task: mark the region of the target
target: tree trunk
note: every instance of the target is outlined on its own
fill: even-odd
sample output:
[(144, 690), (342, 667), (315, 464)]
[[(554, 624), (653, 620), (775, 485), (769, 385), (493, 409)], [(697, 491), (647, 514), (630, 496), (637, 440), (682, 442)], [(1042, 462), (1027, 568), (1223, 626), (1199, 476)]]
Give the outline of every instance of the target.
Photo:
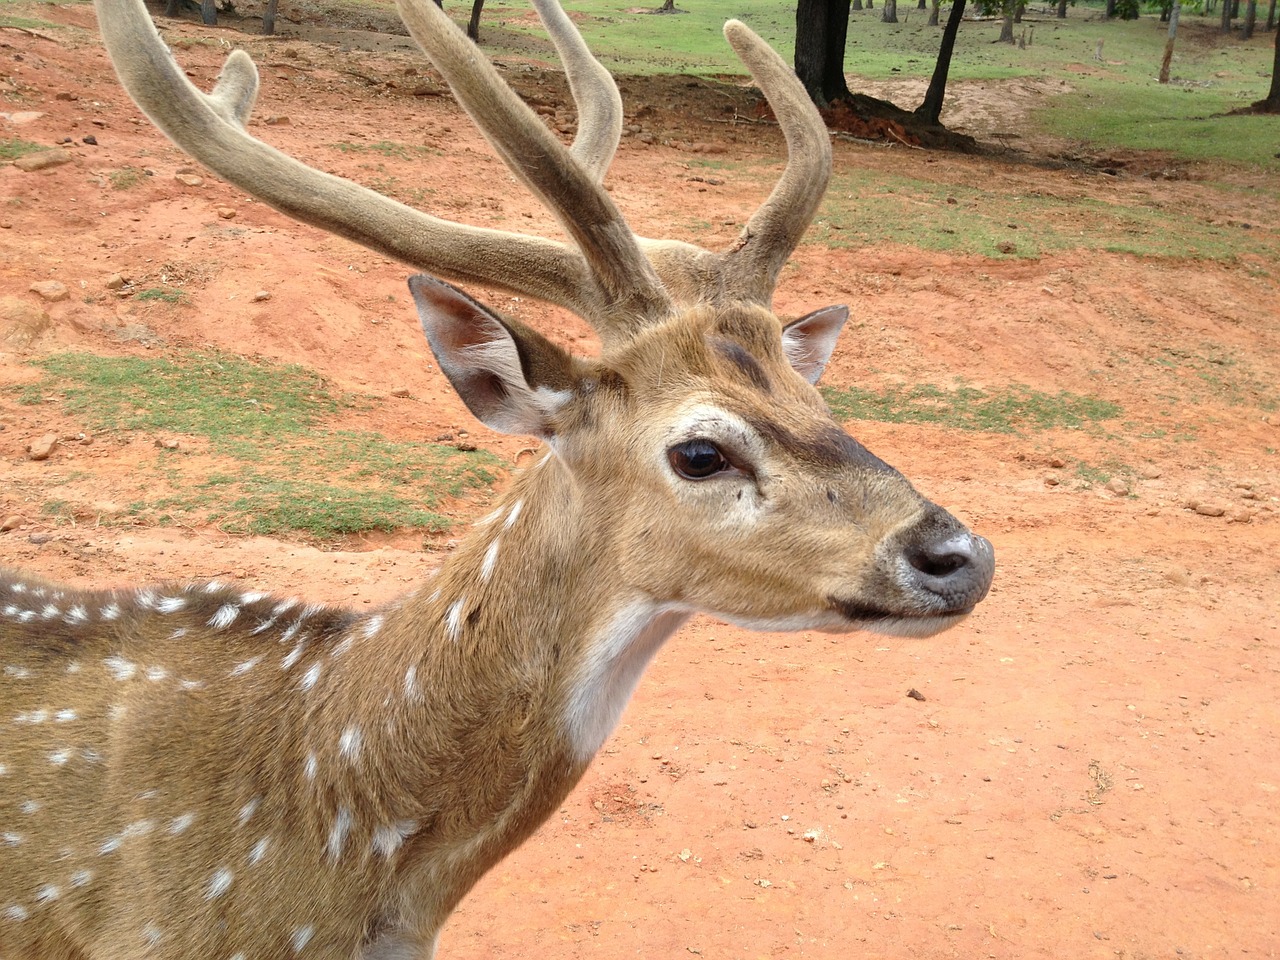
[(1161, 67), (1159, 73), (1159, 82), (1164, 84), (1169, 82), (1170, 68), (1175, 42), (1181, 4), (1180, 0), (1174, 0), (1170, 11), (1168, 32)]
[(1106, 0), (1105, 11), (1105, 16), (1108, 20), (1114, 18), (1116, 11), (1116, 0)]
[(202, 0), (201, 5), (201, 14), (202, 22), (206, 25), (217, 25), (217, 12), (215, 0)]
[(1241, 40), (1247, 40), (1251, 39), (1255, 31), (1257, 12), (1257, 4), (1256, 0), (1248, 0), (1242, 32)]
[(473, 0), (473, 4), (469, 21), (466, 30), (467, 36), (474, 42), (479, 43), (479, 25), (484, 4), (484, 0)]
[(896, 6), (897, 0), (884, 0), (882, 7), (882, 22), (889, 23), (897, 23), (898, 21), (896, 14)]
[(1222, 33), (1228, 33), (1231, 31), (1232, 5), (1230, 0), (1222, 0), (1222, 9), (1220, 21), (1220, 29)]
[(929, 8), (928, 0), (918, 0), (917, 9), (920, 10), (925, 10)]
[(800, 0), (796, 9), (796, 22), (795, 71), (813, 102), (820, 107), (825, 107), (835, 100), (849, 95), (843, 69), (850, 0)]
[(1023, 15), (1025, 10), (1025, 3), (1020, 0), (1016, 4), (1014, 9), (1013, 22), (1016, 24), (1021, 24)]
[(860, 11), (863, 9), (863, 5), (862, 0), (853, 0), (851, 9)]
[[(930, 7), (930, 15), (928, 21), (928, 26), (939, 26), (939, 16), (940, 0), (932, 0)], [(1273, 4), (1276, 1), (1272, 0)]]
[(1003, 14), (1001, 32), (997, 42), (1007, 42), (1011, 44), (1015, 42), (1013, 31), (1013, 10), (1011, 5), (1006, 4)]
[(1270, 113), (1280, 113), (1280, 30), (1276, 30), (1275, 51), (1270, 89), (1267, 98), (1254, 104), (1254, 109)]
[(1067, 15), (1067, 7), (1068, 5), (1067, 0), (1059, 0), (1057, 7), (1056, 15), (1058, 19), (1066, 19)]
[(262, 25), (262, 34), (267, 36), (274, 35), (276, 18), (278, 9), (278, 0), (268, 0), (263, 14)]
[(1266, 25), (1266, 31), (1269, 32), (1275, 28), (1275, 19), (1277, 4), (1277, 0), (1270, 0)]
[(954, 0), (947, 23), (943, 30), (939, 51), (930, 83), (923, 101), (914, 112), (931, 124), (939, 124), (945, 94), (945, 90), (957, 32), (963, 17), (966, 0)]
[(180, 6), (180, 0), (166, 0), (164, 12), (164, 16), (172, 18), (175, 18), (179, 16)]

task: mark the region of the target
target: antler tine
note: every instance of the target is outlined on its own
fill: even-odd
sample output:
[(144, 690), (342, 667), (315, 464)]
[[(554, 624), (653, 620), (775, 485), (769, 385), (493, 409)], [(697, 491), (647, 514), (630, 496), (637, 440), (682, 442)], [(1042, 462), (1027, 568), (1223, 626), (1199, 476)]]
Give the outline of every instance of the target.
[(578, 112), (578, 131), (570, 150), (571, 155), (589, 172), (597, 183), (601, 183), (618, 147), (622, 130), (623, 107), (620, 93), (611, 75), (590, 52), (579, 31), (556, 0), (531, 0), (560, 56)]
[[(124, 87), (147, 116), (176, 144), (225, 179), (293, 217), (454, 282), (486, 284), (560, 305), (601, 326), (602, 337), (624, 332), (628, 325), (662, 312), (668, 300), (650, 269), (632, 272), (625, 265), (601, 270), (608, 253), (585, 257), (579, 251), (544, 238), (465, 225), (431, 216), (352, 182), (311, 168), (251, 136), (244, 128), (257, 95), (257, 70), (245, 52), (233, 50), (211, 95), (204, 94), (189, 82), (159, 35), (141, 0), (95, 0), (101, 34)], [(613, 245), (624, 249), (637, 243), (610, 203), (614, 219), (602, 218), (618, 238)], [(558, 166), (578, 168), (559, 142)], [(588, 192), (602, 193), (581, 170), (577, 176), (591, 184)], [(637, 296), (634, 276), (646, 278)]]
[(747, 300), (769, 306), (780, 271), (814, 217), (828, 184), (832, 165), (829, 133), (794, 72), (767, 43), (737, 19), (725, 23), (724, 34), (772, 106), (788, 146), (788, 163), (774, 190), (745, 226), (734, 247), (725, 256), (724, 268), (726, 287)]
[(397, 0), (398, 10), (412, 36), (444, 76), (456, 98), (509, 167), (555, 215), (583, 253), (608, 305), (602, 315), (591, 317), (604, 337), (629, 335), (635, 326), (670, 315), (674, 304), (641, 249), (640, 243), (591, 171), (581, 165), (499, 76), (496, 70), (432, 0)]

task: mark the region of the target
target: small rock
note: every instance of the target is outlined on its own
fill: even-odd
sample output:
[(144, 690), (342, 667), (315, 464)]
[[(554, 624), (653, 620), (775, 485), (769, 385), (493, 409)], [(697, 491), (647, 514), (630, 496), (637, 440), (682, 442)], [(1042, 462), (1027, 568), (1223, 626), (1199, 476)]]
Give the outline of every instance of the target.
[(48, 281), (37, 281), (29, 286), (29, 291), (35, 293), (43, 299), (50, 302), (57, 302), (67, 300), (70, 294), (67, 287), (60, 282), (52, 280)]
[(73, 158), (70, 152), (60, 149), (51, 149), (28, 154), (20, 157), (13, 161), (14, 166), (25, 172), (33, 172), (69, 163)]
[(1144, 465), (1139, 471), (1139, 475), (1144, 479), (1150, 480), (1159, 478), (1163, 475), (1161, 469), (1153, 465)]
[(40, 545), (49, 542), (53, 539), (53, 535), (49, 533), (34, 533), (28, 536), (28, 541), (35, 545)]
[(1016, 244), (1010, 241), (1003, 241), (997, 244), (997, 250), (1005, 255), (1012, 254), (1016, 251)]
[(1050, 468), (1059, 469), (1065, 467), (1065, 461), (1061, 458), (1055, 457), (1050, 459), (1049, 464)]
[(74, 93), (65, 91), (60, 91), (55, 95), (55, 99), (59, 101), (70, 102), (78, 101), (78, 95)]
[(269, 291), (264, 290), (260, 290), (251, 298), (253, 302), (264, 302), (271, 299), (272, 295)]
[(236, 218), (237, 211), (233, 208), (222, 206), (217, 208), (216, 212), (219, 218), (228, 220)]
[(17, 529), (22, 525), (23, 521), (21, 517), (17, 515), (11, 515), (3, 518), (0, 522), (0, 532), (8, 532)]
[(202, 185), (203, 179), (195, 174), (189, 173), (176, 173), (174, 179), (184, 185), (194, 187)]
[(121, 290), (126, 284), (126, 279), (118, 273), (109, 274), (104, 283), (105, 287), (110, 290)]
[(169, 438), (165, 439), (157, 439), (155, 442), (155, 446), (167, 450), (173, 450), (175, 451), (180, 449), (180, 442), (176, 439)]
[(1051, 487), (1059, 485), (1061, 482), (1060, 478), (1053, 474), (1046, 474), (1043, 479), (1044, 484)]
[(91, 134), (86, 136), (82, 138), (82, 142), (88, 145), (96, 146), (98, 143), (95, 136)]
[(49, 458), (58, 444), (58, 437), (54, 434), (47, 434), (32, 442), (27, 448), (29, 457), (32, 461), (43, 461)]
[(276, 125), (291, 125), (291, 119), (286, 115), (273, 115), (265, 118), (263, 122), (267, 125), (275, 126)]
[(411, 395), (410, 389), (403, 387), (390, 390), (390, 396), (398, 398), (409, 398)]
[(1226, 515), (1227, 509), (1225, 505), (1216, 501), (1203, 501), (1195, 504), (1193, 508), (1197, 514), (1209, 517), (1220, 517)]
[(1248, 509), (1242, 508), (1237, 508), (1229, 511), (1229, 518), (1232, 522), (1243, 523), (1251, 522), (1253, 514)]
[(1121, 496), (1129, 494), (1129, 486), (1122, 478), (1116, 477), (1108, 481), (1105, 485), (1105, 489), (1112, 493)]

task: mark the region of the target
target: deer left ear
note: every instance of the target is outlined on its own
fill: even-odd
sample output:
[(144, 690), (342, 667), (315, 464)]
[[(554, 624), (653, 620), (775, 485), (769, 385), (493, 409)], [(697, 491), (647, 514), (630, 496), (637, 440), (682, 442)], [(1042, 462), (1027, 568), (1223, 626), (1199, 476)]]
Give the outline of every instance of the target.
[(840, 332), (848, 318), (849, 312), (847, 306), (831, 306), (814, 312), (785, 326), (782, 333), (783, 349), (788, 360), (796, 371), (811, 383), (816, 383), (823, 373), (834, 349)]
[(575, 359), (566, 351), (519, 322), (499, 316), (453, 286), (426, 275), (415, 275), (408, 280), (423, 329), (441, 369), (472, 413), (486, 425), (499, 432), (552, 439), (556, 415), (571, 398), (575, 381)]

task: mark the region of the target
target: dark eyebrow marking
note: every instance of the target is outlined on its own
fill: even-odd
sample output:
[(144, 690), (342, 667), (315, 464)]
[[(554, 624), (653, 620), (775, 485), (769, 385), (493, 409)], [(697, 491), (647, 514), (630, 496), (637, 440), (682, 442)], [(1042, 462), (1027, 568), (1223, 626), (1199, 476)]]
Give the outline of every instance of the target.
[(717, 336), (711, 336), (710, 341), (713, 349), (722, 357), (739, 369), (755, 387), (767, 393), (772, 393), (772, 385), (763, 368), (751, 353), (735, 341)]
[(762, 418), (748, 418), (747, 423), (764, 437), (799, 459), (827, 467), (854, 466), (877, 471), (898, 472), (872, 453), (841, 429), (833, 425), (820, 431), (816, 437), (801, 437), (775, 422)]

